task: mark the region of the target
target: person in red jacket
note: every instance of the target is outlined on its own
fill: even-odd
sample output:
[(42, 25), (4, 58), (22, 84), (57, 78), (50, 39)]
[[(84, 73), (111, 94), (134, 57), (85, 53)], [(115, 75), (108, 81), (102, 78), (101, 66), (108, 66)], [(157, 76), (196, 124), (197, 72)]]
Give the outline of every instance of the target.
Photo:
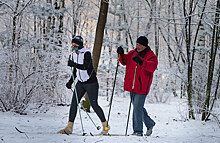
[(151, 84), (153, 79), (153, 74), (157, 67), (158, 63), (157, 57), (148, 45), (148, 40), (145, 36), (141, 36), (137, 39), (136, 44), (136, 49), (131, 51), (127, 53), (129, 54), (124, 54), (124, 51), (122, 47), (118, 47), (117, 52), (119, 56), (119, 60), (121, 64), (126, 66), (126, 70), (124, 82), (124, 90), (130, 92), (130, 95), (133, 107), (133, 131), (134, 131), (132, 135), (143, 136), (143, 121), (147, 129), (147, 131), (145, 135), (149, 136), (152, 134), (152, 130), (155, 125), (155, 121), (151, 119), (146, 110), (144, 107), (145, 100), (148, 93), (149, 93)]

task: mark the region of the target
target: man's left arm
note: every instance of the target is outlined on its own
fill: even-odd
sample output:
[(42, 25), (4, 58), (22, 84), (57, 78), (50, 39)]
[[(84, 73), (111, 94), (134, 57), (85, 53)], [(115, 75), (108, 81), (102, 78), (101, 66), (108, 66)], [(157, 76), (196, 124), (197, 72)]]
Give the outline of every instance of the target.
[(142, 68), (143, 66), (144, 70), (151, 72), (154, 72), (156, 70), (158, 63), (158, 61), (156, 55), (153, 56), (149, 59), (144, 60), (143, 63)]

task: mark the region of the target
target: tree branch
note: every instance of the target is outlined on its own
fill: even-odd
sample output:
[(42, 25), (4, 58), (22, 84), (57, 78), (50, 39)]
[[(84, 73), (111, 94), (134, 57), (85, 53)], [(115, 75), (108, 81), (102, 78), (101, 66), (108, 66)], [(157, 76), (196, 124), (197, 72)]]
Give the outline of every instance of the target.
[(0, 6), (3, 5), (5, 5), (9, 8), (14, 12), (14, 9), (9, 5), (8, 4), (1, 1), (0, 2)]
[(8, 110), (1, 98), (0, 99), (0, 100), (2, 104), (5, 109), (6, 113)]
[(17, 16), (21, 14), (24, 10), (33, 0), (28, 0), (30, 1), (26, 3), (24, 7), (19, 11), (21, 12), (19, 12), (14, 16)]

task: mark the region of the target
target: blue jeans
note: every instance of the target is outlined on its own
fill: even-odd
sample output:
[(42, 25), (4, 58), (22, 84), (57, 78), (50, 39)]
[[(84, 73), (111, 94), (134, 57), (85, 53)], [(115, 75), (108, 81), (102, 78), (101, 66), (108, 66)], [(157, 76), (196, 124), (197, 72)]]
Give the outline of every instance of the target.
[(143, 121), (145, 125), (148, 128), (150, 128), (154, 126), (155, 124), (155, 122), (149, 117), (147, 112), (145, 108), (144, 107), (145, 100), (147, 95), (139, 94), (130, 92), (130, 96), (132, 101), (133, 107), (133, 131), (136, 133), (141, 133), (142, 135), (143, 131)]

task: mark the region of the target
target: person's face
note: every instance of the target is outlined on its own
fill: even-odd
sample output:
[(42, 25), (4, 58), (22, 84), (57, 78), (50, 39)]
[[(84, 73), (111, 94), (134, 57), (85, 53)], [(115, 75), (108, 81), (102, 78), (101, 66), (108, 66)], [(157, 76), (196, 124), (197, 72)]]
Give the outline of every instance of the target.
[(72, 51), (78, 51), (79, 47), (79, 45), (75, 43), (72, 43)]
[(72, 43), (72, 47), (79, 47), (79, 45), (75, 43)]
[(138, 52), (139, 52), (143, 51), (146, 47), (138, 43), (136, 43), (136, 47)]

